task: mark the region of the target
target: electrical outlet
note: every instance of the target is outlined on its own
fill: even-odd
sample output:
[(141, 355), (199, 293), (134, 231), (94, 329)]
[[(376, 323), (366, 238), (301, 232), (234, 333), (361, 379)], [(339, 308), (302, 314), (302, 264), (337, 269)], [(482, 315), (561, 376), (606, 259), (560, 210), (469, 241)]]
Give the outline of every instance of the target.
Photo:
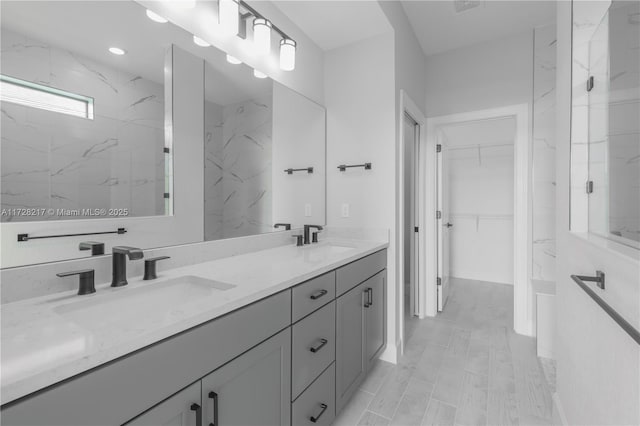
[(343, 203), (342, 206), (342, 217), (344, 218), (348, 218), (350, 215), (350, 207), (348, 203)]
[(311, 205), (310, 203), (306, 203), (304, 208), (305, 212), (305, 217), (310, 217), (312, 216), (311, 209)]

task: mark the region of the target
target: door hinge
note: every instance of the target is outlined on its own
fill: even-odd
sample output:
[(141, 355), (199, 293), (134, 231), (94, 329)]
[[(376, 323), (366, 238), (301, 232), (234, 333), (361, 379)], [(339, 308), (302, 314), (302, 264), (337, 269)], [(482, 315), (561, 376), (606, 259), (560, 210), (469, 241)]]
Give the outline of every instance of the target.
[(437, 144), (436, 147), (436, 152), (439, 153), (442, 151), (442, 146), (441, 144)]
[(414, 227), (414, 232), (417, 232), (415, 233), (419, 232), (419, 227), (415, 226), (417, 227)]
[(163, 150), (164, 153), (170, 153), (170, 148), (168, 147), (164, 147)]
[(587, 81), (586, 86), (587, 92), (590, 92), (594, 87), (594, 77), (590, 75)]
[(436, 211), (436, 219), (441, 219), (442, 217), (442, 212), (440, 211)]
[(589, 180), (586, 184), (586, 193), (589, 194), (593, 193), (594, 188), (594, 184), (593, 181)]
[(439, 277), (437, 277), (437, 286), (441, 286), (442, 284), (442, 279)]

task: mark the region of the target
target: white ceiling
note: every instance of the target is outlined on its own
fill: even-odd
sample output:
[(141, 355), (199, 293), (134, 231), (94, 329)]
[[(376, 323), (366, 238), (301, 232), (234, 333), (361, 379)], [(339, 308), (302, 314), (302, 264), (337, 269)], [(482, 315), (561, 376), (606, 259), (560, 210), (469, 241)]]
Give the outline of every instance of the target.
[(313, 40), (320, 48), (326, 51), (340, 47), (391, 31), (391, 28), (385, 15), (380, 8), (377, 1), (355, 1), (333, 0), (312, 1), (288, 0), (276, 0), (272, 2)]
[[(1, 28), (16, 32), (58, 48), (64, 49), (113, 68), (144, 77), (160, 84), (164, 84), (164, 57), (166, 49), (174, 44), (207, 61), (206, 98), (220, 105), (233, 104), (271, 92), (272, 80), (253, 77), (251, 68), (245, 65), (231, 65), (226, 60), (226, 55), (216, 47), (201, 48), (192, 43), (192, 35), (181, 28), (170, 23), (158, 24), (147, 18), (143, 7), (132, 1), (13, 1), (1, 0)], [(123, 56), (116, 56), (107, 51), (112, 46), (123, 48), (128, 52)]]
[(533, 1), (521, 0), (501, 1), (493, 0), (480, 2), (479, 6), (459, 13), (455, 13), (454, 2), (450, 0), (446, 1), (418, 0), (419, 1), (402, 1), (403, 7), (424, 52), (427, 56), (480, 43), (507, 37), (512, 34), (520, 33), (533, 28), (555, 22), (555, 1)]

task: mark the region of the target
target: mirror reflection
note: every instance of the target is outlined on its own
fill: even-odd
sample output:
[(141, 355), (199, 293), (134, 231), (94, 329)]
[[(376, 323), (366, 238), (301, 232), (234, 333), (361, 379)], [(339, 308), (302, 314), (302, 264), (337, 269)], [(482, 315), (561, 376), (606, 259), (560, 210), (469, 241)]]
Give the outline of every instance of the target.
[[(596, 3), (574, 22), (574, 65), (582, 64), (582, 70), (574, 71), (574, 108), (572, 138), (572, 229), (585, 231), (640, 248), (640, 120), (640, 3), (632, 1), (613, 1), (608, 9), (602, 7), (603, 2)], [(584, 187), (579, 188), (582, 178)]]

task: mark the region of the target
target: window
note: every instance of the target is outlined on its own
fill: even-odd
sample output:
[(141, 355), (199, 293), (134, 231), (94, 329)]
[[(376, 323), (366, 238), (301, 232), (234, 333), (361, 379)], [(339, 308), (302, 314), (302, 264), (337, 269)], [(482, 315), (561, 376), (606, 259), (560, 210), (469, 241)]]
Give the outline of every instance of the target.
[(75, 94), (47, 86), (26, 81), (0, 74), (0, 100), (30, 107), (71, 115), (93, 120), (94, 99), (89, 97)]

